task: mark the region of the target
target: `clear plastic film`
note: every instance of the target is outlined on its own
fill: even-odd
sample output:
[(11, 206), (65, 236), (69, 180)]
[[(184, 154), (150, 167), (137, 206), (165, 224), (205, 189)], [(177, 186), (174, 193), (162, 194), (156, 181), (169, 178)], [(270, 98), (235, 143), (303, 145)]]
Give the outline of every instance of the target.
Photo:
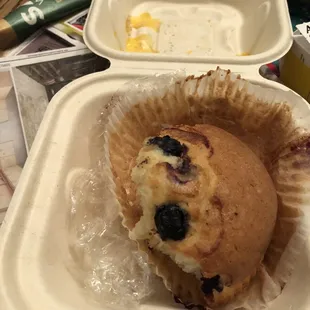
[[(120, 89), (111, 102), (109, 115), (101, 133), (103, 147), (101, 155), (101, 173), (107, 179), (112, 196), (117, 197), (122, 207), (123, 225), (129, 229), (133, 227), (132, 217), (128, 216), (133, 213), (132, 207), (135, 197), (130, 188), (130, 173), (136, 154), (145, 138), (156, 134), (165, 126), (177, 124), (197, 124), (204, 123), (214, 125), (232, 133), (244, 142), (259, 156), (266, 166), (274, 182), (279, 198), (279, 212), (275, 231), (265, 258), (248, 290), (223, 309), (261, 309), (268, 308), (271, 302), (281, 294), (283, 288), (288, 281), (309, 234), (309, 211), (307, 206), (309, 201), (310, 183), (308, 178), (310, 163), (308, 158), (310, 113), (308, 107), (292, 92), (265, 88), (251, 83), (229, 72), (218, 69), (198, 78), (191, 76), (186, 78), (176, 74), (174, 80), (171, 74), (132, 81)], [(149, 252), (149, 261), (155, 268), (156, 274), (162, 277), (169, 290), (174, 284), (162, 259)], [(111, 164), (115, 175), (124, 176), (121, 178), (113, 178)]]
[[(103, 132), (110, 113), (119, 101), (119, 93), (113, 96), (109, 104), (104, 107), (98, 121), (91, 130), (89, 137), (89, 143), (90, 169), (79, 173), (72, 185), (71, 194), (72, 207), (68, 219), (70, 260), (69, 269), (73, 276), (85, 290), (87, 296), (103, 305), (118, 309), (129, 309), (136, 308), (143, 301), (152, 295), (156, 298), (155, 292), (162, 291), (163, 285), (158, 277), (151, 271), (147, 256), (144, 252), (140, 251), (136, 243), (128, 238), (128, 231), (124, 228), (119, 212), (119, 204), (113, 192), (112, 183), (108, 176), (109, 169), (102, 157), (105, 149)], [(130, 88), (143, 97), (154, 86), (147, 78), (142, 78)], [(165, 76), (163, 80), (166, 87), (175, 83), (183, 75), (182, 71)], [(147, 83), (148, 87), (141, 90), (140, 83)]]
[(100, 176), (93, 170), (81, 174), (77, 179), (72, 190), (72, 208), (69, 220), (70, 237), (69, 244), (71, 257), (74, 262), (74, 266), (71, 271), (85, 289), (85, 293), (91, 295), (90, 298), (100, 303), (117, 309), (120, 307), (136, 308), (140, 302), (153, 293), (152, 284), (155, 280), (155, 276), (151, 272), (147, 262), (146, 254), (138, 250), (136, 244), (132, 241), (128, 239), (127, 231), (123, 228), (118, 212), (118, 207), (111, 199), (110, 202), (106, 190), (107, 189)]

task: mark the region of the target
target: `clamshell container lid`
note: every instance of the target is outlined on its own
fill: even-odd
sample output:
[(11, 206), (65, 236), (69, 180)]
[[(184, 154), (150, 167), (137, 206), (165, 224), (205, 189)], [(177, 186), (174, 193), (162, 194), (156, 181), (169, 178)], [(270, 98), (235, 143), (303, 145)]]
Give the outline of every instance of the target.
[[(251, 70), (251, 66), (259, 66), (281, 58), (288, 51), (292, 44), (292, 32), (289, 14), (286, 0), (208, 0), (186, 1), (182, 0), (170, 1), (120, 0), (110, 0), (106, 1), (94, 0), (89, 11), (89, 17), (85, 26), (84, 39), (88, 47), (95, 53), (111, 60), (112, 65), (140, 68), (174, 68), (205, 64), (242, 66), (245, 71)], [(124, 51), (127, 36), (126, 23), (128, 16), (137, 16), (145, 12), (149, 13), (162, 23), (155, 39), (159, 53), (136, 53)], [(247, 56), (238, 56), (241, 54), (250, 54)]]

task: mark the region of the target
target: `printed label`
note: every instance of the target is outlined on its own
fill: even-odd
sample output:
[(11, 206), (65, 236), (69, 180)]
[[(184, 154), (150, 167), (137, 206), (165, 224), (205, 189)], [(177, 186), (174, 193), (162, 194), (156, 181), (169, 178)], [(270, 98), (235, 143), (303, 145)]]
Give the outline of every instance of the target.
[(27, 13), (21, 13), (21, 15), (25, 22), (30, 25), (33, 25), (37, 23), (37, 15), (40, 19), (44, 20), (44, 14), (39, 8), (35, 7), (30, 7)]
[(300, 32), (307, 40), (310, 44), (310, 22), (306, 23), (300, 24), (296, 26), (297, 28)]

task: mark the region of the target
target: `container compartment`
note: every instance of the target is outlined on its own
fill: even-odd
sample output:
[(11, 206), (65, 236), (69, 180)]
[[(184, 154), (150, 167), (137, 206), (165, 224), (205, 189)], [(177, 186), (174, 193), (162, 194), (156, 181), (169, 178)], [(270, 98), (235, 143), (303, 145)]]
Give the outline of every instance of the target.
[(150, 59), (154, 61), (171, 60), (176, 61), (213, 60), (217, 59), (222, 62), (241, 63), (251, 61), (263, 63), (268, 54), (270, 58), (276, 58), (275, 54), (281, 54), (289, 48), (291, 43), (289, 24), (286, 1), (280, 0), (199, 0), (194, 1), (176, 0), (149, 1), (139, 0), (110, 0), (108, 1), (94, 1), (86, 27), (84, 36), (89, 47), (98, 54), (115, 58), (136, 60)]
[[(120, 20), (116, 24), (117, 18), (113, 20), (113, 24), (120, 46), (121, 50), (129, 51), (144, 52), (143, 45), (139, 48), (140, 42), (147, 46), (146, 51), (150, 51), (157, 52), (161, 54), (182, 55), (213, 56), (238, 56), (255, 54), (255, 43), (259, 42), (259, 38), (266, 27), (265, 23), (269, 16), (270, 12), (270, 1), (263, 1), (255, 3), (243, 1), (234, 5), (226, 1), (218, 1), (215, 3), (196, 3), (188, 4), (180, 2), (180, 3), (148, 1), (149, 2), (141, 2), (130, 11), (126, 20)], [(111, 13), (117, 16), (116, 3), (111, 3)], [(122, 29), (125, 23), (127, 26), (127, 33), (124, 39)], [(133, 40), (136, 44), (135, 49), (129, 49), (129, 44)]]
[[(50, 104), (29, 156), (2, 228), (0, 238), (0, 309), (11, 310), (105, 310), (110, 308), (92, 303), (92, 298), (86, 295), (76, 279), (69, 271), (70, 263), (68, 249), (68, 230), (66, 222), (70, 206), (70, 191), (74, 177), (89, 167), (90, 159), (88, 135), (102, 108), (108, 102), (115, 91), (124, 83), (130, 80), (151, 74), (152, 71), (133, 70), (126, 74), (122, 70), (110, 69), (106, 72), (93, 74), (82, 78), (64, 87), (54, 98)], [(309, 261), (309, 253), (310, 243), (307, 243), (291, 280), (280, 297), (276, 299), (270, 310), (308, 309), (310, 299), (308, 285), (310, 280)], [(171, 309), (181, 309), (169, 296), (168, 291), (164, 290), (141, 306), (140, 310)], [(274, 82), (250, 79), (263, 86), (288, 89)], [(308, 108), (306, 104), (300, 108), (307, 112)], [(246, 74), (243, 78), (250, 78)], [(188, 73), (199, 74), (193, 71)]]

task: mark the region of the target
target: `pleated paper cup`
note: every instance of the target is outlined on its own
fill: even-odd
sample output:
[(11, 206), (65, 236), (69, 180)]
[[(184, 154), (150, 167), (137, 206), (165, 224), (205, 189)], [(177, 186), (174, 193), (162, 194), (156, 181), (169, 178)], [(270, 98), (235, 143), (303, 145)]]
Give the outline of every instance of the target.
[[(231, 303), (229, 310), (242, 306), (249, 309), (258, 309), (273, 300), (280, 294), (294, 267), (294, 263), (303, 246), (309, 230), (307, 222), (309, 217), (310, 187), (310, 140), (309, 136), (310, 112), (302, 100), (291, 92), (265, 88), (242, 79), (228, 71), (217, 69), (199, 77), (185, 77), (181, 74), (157, 76), (133, 81), (126, 85), (114, 96), (109, 107), (109, 116), (104, 131), (104, 154), (102, 161), (104, 176), (110, 180), (111, 193), (119, 203), (124, 226), (131, 232), (143, 213), (136, 195), (136, 188), (131, 178), (131, 172), (136, 163), (136, 158), (146, 138), (157, 135), (162, 128), (181, 124), (193, 125), (198, 124), (210, 124), (221, 128), (233, 134), (249, 146), (264, 163), (274, 182), (278, 195), (279, 206), (277, 222), (272, 240), (262, 263), (255, 274), (250, 275), (244, 282), (227, 289), (221, 294), (214, 294), (214, 299), (206, 302), (211, 306), (227, 302), (250, 286), (248, 290)], [(146, 252), (155, 271), (163, 280), (167, 288), (184, 304), (206, 305), (196, 276), (184, 272), (167, 256), (155, 250), (149, 250), (145, 242), (139, 241), (140, 249)]]

